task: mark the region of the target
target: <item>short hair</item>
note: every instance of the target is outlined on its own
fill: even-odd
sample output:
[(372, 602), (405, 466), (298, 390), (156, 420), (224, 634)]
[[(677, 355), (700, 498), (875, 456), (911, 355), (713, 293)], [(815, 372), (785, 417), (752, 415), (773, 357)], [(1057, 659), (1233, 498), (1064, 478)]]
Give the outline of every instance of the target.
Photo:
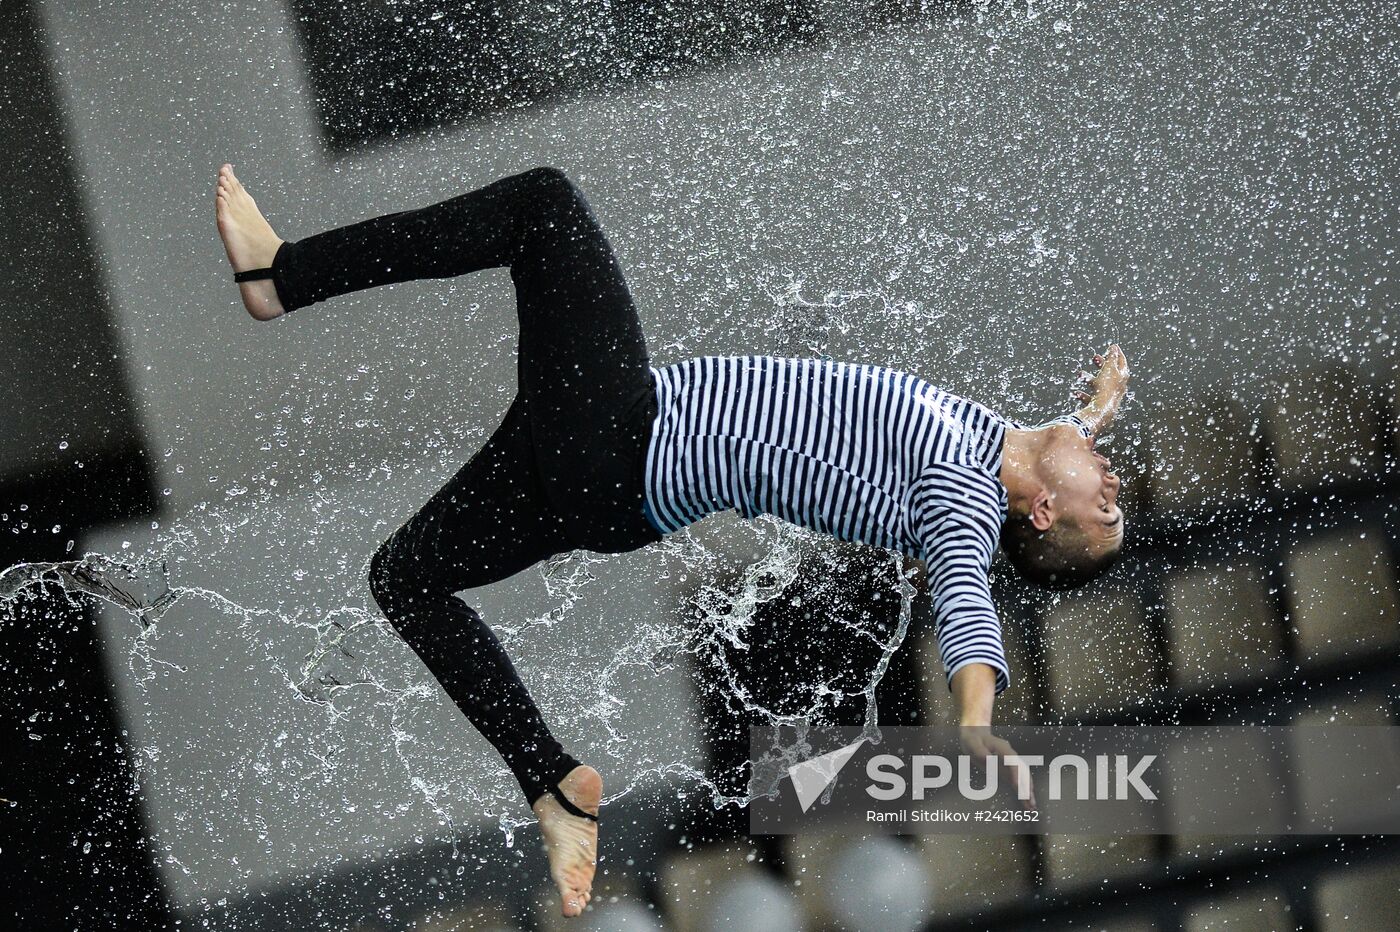
[(1012, 514), (1002, 528), (1001, 544), (1010, 561), (1020, 574), (1036, 585), (1054, 591), (1067, 591), (1082, 587), (1107, 571), (1120, 557), (1121, 545), (1098, 556), (1092, 556), (1089, 551), (1087, 535), (1084, 530), (1067, 519), (1058, 520), (1043, 532), (1034, 527), (1029, 514)]

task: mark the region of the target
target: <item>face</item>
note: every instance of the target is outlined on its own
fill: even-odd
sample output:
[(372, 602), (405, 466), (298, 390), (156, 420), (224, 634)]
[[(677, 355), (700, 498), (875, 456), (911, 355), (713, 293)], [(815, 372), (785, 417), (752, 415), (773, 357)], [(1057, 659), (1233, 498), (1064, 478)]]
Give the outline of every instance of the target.
[(1123, 543), (1123, 512), (1117, 505), (1120, 483), (1107, 458), (1095, 449), (1093, 439), (1085, 439), (1071, 426), (1051, 428), (1055, 431), (1048, 453), (1042, 461), (1043, 475), (1055, 520), (1069, 519), (1085, 533), (1092, 555), (1099, 556), (1117, 550)]

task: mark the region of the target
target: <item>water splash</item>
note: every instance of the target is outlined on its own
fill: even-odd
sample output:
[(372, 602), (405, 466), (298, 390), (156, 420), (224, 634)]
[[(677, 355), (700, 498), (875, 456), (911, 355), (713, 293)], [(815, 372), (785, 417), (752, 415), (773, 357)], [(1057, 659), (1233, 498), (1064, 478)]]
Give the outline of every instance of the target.
[[(48, 583), (55, 583), (67, 594), (93, 597), (123, 610), (133, 616), (145, 631), (154, 625), (179, 598), (180, 594), (166, 583), (154, 598), (145, 591), (146, 581), (139, 566), (131, 565), (100, 555), (90, 555), (80, 560), (63, 562), (20, 563), (0, 573), (0, 607), (8, 607), (28, 589)], [(164, 575), (163, 565), (159, 571)]]
[[(270, 679), (287, 698), (262, 710), (280, 723), (269, 741), (282, 763), (253, 762), (259, 777), (276, 781), (289, 767), (319, 781), (351, 780), (348, 749), (377, 733), (398, 768), (404, 790), (431, 813), (448, 839), (456, 840), (463, 810), (489, 814), (511, 844), (516, 830), (532, 821), (519, 805), (509, 773), (493, 760), (485, 781), (452, 758), (456, 748), (441, 745), (422, 730), (428, 711), (441, 705), (437, 687), (378, 612), (332, 592), (329, 598), (289, 590), (273, 604), (233, 594), (238, 588), (220, 569), (244, 545), (267, 538), (271, 549), (320, 546), (347, 530), (356, 490), (335, 492), (318, 480), (309, 495), (310, 514), (301, 517), (280, 498), (286, 491), (235, 483), (239, 494), (201, 505), (164, 528), (141, 556), (90, 553), (73, 561), (19, 564), (0, 573), (0, 615), (20, 600), (60, 591), (69, 602), (93, 602), (134, 623), (126, 664), (143, 708), (134, 710), (154, 736), (162, 732), (149, 689), (201, 689), (195, 671), (217, 667), (218, 678), (250, 675), (206, 658), (180, 656), (180, 636), (207, 625), (244, 645), (217, 649), (247, 659), (254, 680)], [(728, 652), (750, 653), (755, 621), (763, 605), (791, 595), (805, 563), (826, 558), (827, 538), (768, 517), (745, 526), (759, 555), (734, 571), (732, 556), (687, 530), (655, 545), (645, 560), (659, 583), (687, 578), (685, 604), (643, 622), (628, 640), (599, 660), (539, 656), (555, 628), (574, 639), (580, 611), (610, 558), (580, 551), (547, 560), (532, 571), (547, 607), (491, 621), (496, 634), (523, 669), (547, 719), (593, 735), (588, 752), (634, 765), (608, 783), (610, 804), (664, 776), (707, 796), (715, 809), (748, 804), (745, 788), (725, 787), (685, 760), (687, 748), (637, 761), (631, 755), (635, 742), (624, 722), (636, 699), (635, 683), (692, 663), (752, 721), (803, 728), (853, 696), (863, 701), (865, 732), (878, 741), (877, 687), (910, 627), (912, 588), (895, 565), (902, 611), (894, 632), (881, 632), (861, 617), (842, 620), (851, 635), (878, 647), (878, 662), (858, 677), (811, 683), (800, 708), (778, 708), (750, 692)], [(770, 351), (785, 355), (820, 355), (876, 306), (879, 313), (927, 318), (930, 312), (876, 289), (805, 296), (802, 277), (776, 272), (761, 284), (771, 302)], [(177, 753), (155, 741), (138, 753), (138, 779), (148, 783), (182, 766)], [(336, 544), (336, 572), (362, 590), (363, 569)], [(205, 736), (217, 745), (219, 729), (237, 730), (237, 721), (212, 722)], [(403, 472), (391, 464), (380, 464), (367, 483)], [(166, 851), (177, 870), (191, 872), (172, 843)], [(295, 587), (311, 581), (300, 568), (290, 574)], [(258, 744), (248, 753), (263, 756), (269, 749)], [(408, 799), (392, 805), (402, 815)]]

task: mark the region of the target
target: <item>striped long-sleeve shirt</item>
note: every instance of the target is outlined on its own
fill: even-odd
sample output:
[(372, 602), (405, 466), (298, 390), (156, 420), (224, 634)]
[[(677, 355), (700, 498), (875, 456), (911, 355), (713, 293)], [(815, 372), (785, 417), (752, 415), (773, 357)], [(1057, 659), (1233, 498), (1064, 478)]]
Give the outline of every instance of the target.
[(662, 534), (673, 533), (711, 513), (732, 508), (747, 518), (766, 513), (840, 539), (896, 550), (925, 561), (940, 654), (948, 679), (968, 663), (983, 662), (995, 668), (998, 692), (1010, 685), (999, 621), (991, 598), (988, 574), (1006, 514), (1007, 493), (999, 478), (1005, 429), (1018, 425), (973, 402), (948, 394), (907, 373), (885, 368), (820, 360), (750, 356), (697, 358), (653, 371), (659, 407), (646, 457), (645, 505), (648, 517)]

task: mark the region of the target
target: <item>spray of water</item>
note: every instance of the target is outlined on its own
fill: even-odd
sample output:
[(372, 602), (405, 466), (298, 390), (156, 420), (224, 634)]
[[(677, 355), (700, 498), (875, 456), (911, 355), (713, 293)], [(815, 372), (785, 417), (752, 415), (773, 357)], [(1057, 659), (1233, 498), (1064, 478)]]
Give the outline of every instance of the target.
[[(329, 734), (378, 732), (400, 771), (403, 785), (455, 840), (462, 808), (493, 813), (508, 842), (527, 820), (513, 800), (515, 789), (506, 770), (495, 766), (486, 785), (470, 780), (447, 749), (431, 747), (417, 725), (438, 694), (426, 671), (404, 660), (400, 639), (368, 601), (323, 605), (288, 592), (278, 604), (249, 604), (214, 583), (202, 586), (181, 578), (181, 565), (215, 540), (224, 548), (241, 538), (287, 534), (288, 517), (269, 495), (238, 495), (234, 504), (254, 507), (207, 504), (167, 526), (141, 555), (91, 553), (72, 561), (18, 564), (0, 573), (0, 615), (26, 599), (51, 597), (56, 589), (70, 602), (93, 602), (131, 623), (125, 667), (139, 696), (151, 688), (202, 690), (178, 649), (163, 650), (161, 638), (185, 625), (213, 625), (241, 640), (243, 654), (257, 660), (259, 678), (280, 684), (284, 696), (270, 714), (288, 719), (271, 742), (287, 756), (295, 719), (311, 712)], [(685, 603), (642, 624), (625, 643), (586, 662), (566, 658), (551, 673), (549, 657), (535, 659), (546, 717), (563, 714), (588, 723), (603, 745), (588, 750), (635, 765), (610, 783), (609, 803), (662, 777), (680, 781), (706, 794), (715, 808), (747, 805), (753, 790), (719, 785), (676, 750), (674, 758), (636, 761), (624, 726), (635, 678), (661, 674), (682, 663), (694, 663), (749, 721), (804, 729), (823, 722), (835, 705), (853, 696), (863, 698), (865, 734), (878, 742), (879, 712), (874, 693), (910, 626), (913, 589), (901, 570), (903, 558), (891, 552), (901, 613), (891, 633), (858, 616), (840, 619), (852, 639), (866, 639), (878, 647), (878, 662), (859, 676), (811, 683), (800, 708), (775, 708), (750, 692), (728, 652), (750, 652), (756, 614), (763, 604), (794, 594), (804, 563), (822, 559), (828, 544), (824, 537), (771, 518), (760, 518), (750, 529), (760, 553), (733, 575), (730, 558), (687, 530), (654, 546), (648, 562), (662, 579), (680, 575), (695, 582)], [(790, 274), (775, 274), (761, 284), (771, 303), (772, 353), (821, 356), (833, 337), (851, 330), (850, 314), (876, 307), (881, 314), (919, 315), (919, 307), (874, 290), (803, 297), (803, 281)], [(493, 627), (510, 654), (529, 656), (546, 631), (571, 624), (606, 558), (582, 551), (549, 559), (534, 570), (549, 605), (545, 610), (507, 616)], [(305, 756), (331, 780), (345, 764), (343, 747), (328, 741), (305, 749)], [(160, 768), (183, 766), (155, 744), (138, 756), (138, 780), (160, 779)], [(314, 513), (331, 524), (343, 506), (332, 492), (317, 490)], [(767, 792), (758, 779), (777, 772), (767, 760), (754, 769), (756, 791)], [(339, 561), (362, 590), (363, 569)], [(308, 526), (303, 535), (312, 541), (330, 530)], [(189, 871), (171, 847), (166, 859), (178, 869)], [(239, 676), (232, 666), (218, 676)]]

